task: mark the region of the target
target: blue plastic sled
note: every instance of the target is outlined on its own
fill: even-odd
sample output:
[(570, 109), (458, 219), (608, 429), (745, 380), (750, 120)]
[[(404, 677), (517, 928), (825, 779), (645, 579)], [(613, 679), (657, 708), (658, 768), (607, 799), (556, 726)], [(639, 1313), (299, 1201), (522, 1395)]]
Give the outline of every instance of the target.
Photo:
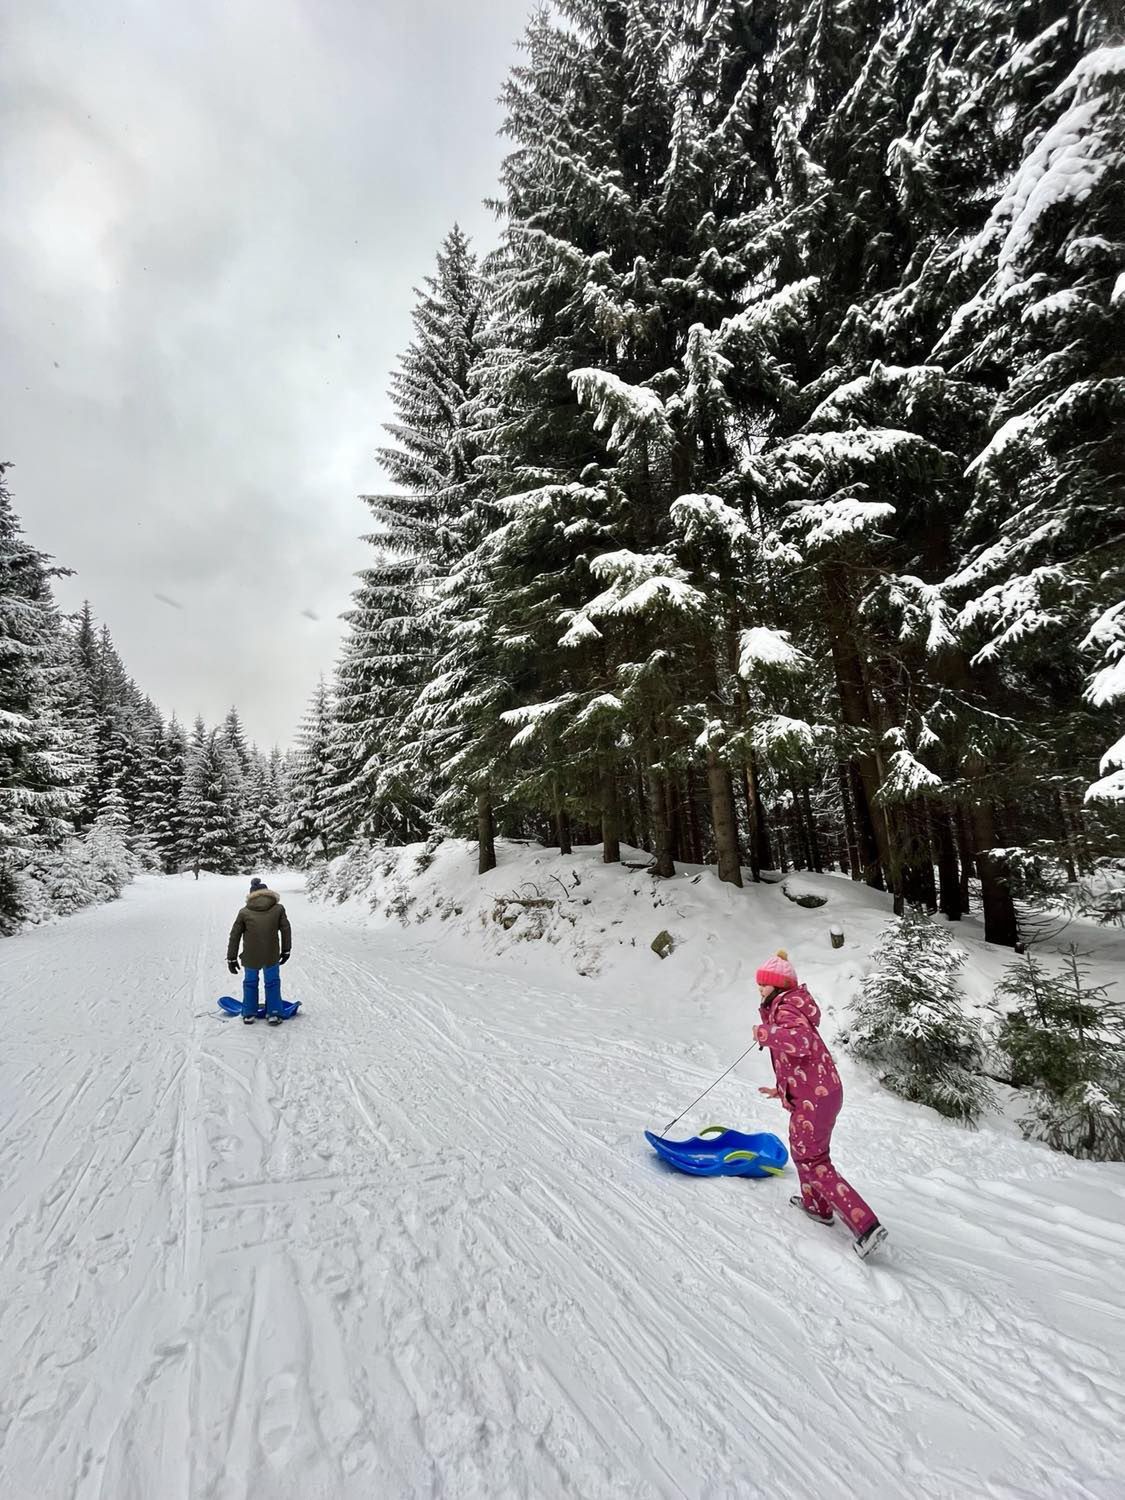
[(646, 1138), (660, 1157), (678, 1170), (696, 1175), (732, 1175), (758, 1177), (782, 1175), (788, 1160), (788, 1149), (777, 1136), (769, 1133), (744, 1134), (725, 1126), (709, 1126), (697, 1136), (686, 1140), (673, 1141), (646, 1130)]
[[(227, 1014), (233, 1016), (242, 1016), (242, 1001), (225, 995), (218, 1000), (219, 1007)], [(291, 1019), (299, 1010), (301, 1001), (281, 1001), (281, 1015), (284, 1020)], [(259, 1005), (257, 1012), (257, 1018), (264, 1019), (268, 1015), (263, 1005)]]

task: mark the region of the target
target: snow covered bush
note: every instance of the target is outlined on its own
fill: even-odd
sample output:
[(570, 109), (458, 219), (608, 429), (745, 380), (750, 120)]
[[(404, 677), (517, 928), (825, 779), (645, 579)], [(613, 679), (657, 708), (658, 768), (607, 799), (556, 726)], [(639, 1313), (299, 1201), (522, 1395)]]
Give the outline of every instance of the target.
[(1081, 1158), (1105, 1161), (1125, 1161), (1125, 1075), (1119, 1072), (1116, 1080), (1105, 1085), (1088, 1082), (1078, 1083), (1061, 1095), (1052, 1095), (1040, 1090), (1035, 1096), (1030, 1113), (1019, 1122), (1026, 1138), (1041, 1140), (1053, 1148)]
[(1092, 985), (1076, 946), (1067, 949), (1064, 973), (1054, 976), (1030, 955), (1008, 969), (996, 992), (1000, 1001), (1015, 1002), (998, 1030), (997, 1045), (1009, 1063), (1013, 1086), (1034, 1090), (1029, 1114), (1020, 1122), (1024, 1135), (1076, 1156), (1104, 1160), (1125, 1160), (1125, 1011), (1108, 997), (1109, 987)]
[(1108, 859), (1096, 862), (1093, 872), (1082, 881), (1075, 900), (1075, 909), (1081, 914), (1092, 917), (1102, 926), (1125, 925), (1125, 859)]
[(99, 817), (84, 840), (84, 852), (96, 900), (113, 900), (118, 898), (125, 886), (131, 882), (136, 872), (136, 864), (123, 830), (110, 818)]
[(128, 844), (125, 832), (111, 819), (100, 817), (84, 836), (68, 838), (56, 848), (39, 852), (18, 875), (19, 921), (8, 929), (14, 932), (20, 925), (35, 925), (59, 917), (69, 916), (87, 907), (117, 899), (138, 871), (138, 861)]
[(42, 856), (28, 873), (27, 888), (35, 893), (26, 910), (26, 921), (37, 924), (54, 916), (69, 916), (101, 899), (92, 881), (85, 840), (71, 839), (61, 849)]
[(849, 1040), (853, 1051), (874, 1064), (885, 1087), (907, 1099), (933, 1108), (945, 1116), (973, 1124), (992, 1102), (992, 1093), (981, 1076), (983, 1041), (979, 1024), (967, 1014), (957, 974), (965, 962), (964, 952), (955, 946), (945, 925), (920, 913), (910, 912), (888, 931), (875, 953), (876, 966), (855, 1006)]

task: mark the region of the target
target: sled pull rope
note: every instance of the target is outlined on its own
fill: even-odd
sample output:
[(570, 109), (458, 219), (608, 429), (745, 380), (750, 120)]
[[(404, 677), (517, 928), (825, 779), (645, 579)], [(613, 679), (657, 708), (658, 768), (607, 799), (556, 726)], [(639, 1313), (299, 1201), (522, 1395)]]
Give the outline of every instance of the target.
[(664, 1135), (670, 1129), (735, 1068), (753, 1049), (758, 1043), (754, 1042), (710, 1085), (678, 1115), (663, 1128)]

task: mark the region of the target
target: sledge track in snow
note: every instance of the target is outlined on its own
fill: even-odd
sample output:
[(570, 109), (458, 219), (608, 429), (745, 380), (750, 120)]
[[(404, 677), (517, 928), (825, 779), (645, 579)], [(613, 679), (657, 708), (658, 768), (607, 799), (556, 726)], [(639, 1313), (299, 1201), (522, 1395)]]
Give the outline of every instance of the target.
[[(283, 981), (306, 1009), (278, 1032), (221, 1018), (222, 953), (242, 882), (145, 882), (119, 904), (0, 945), (0, 1491), (6, 1500), (342, 1500), (397, 1497), (741, 1500), (766, 1493), (1105, 1500), (1125, 1494), (1125, 1175), (1120, 1168), (1083, 1166), (1001, 1137), (954, 1130), (873, 1091), (851, 1099), (838, 1131), (838, 1156), (890, 1223), (896, 1240), (884, 1264), (858, 1265), (841, 1234), (799, 1221), (787, 1205), (791, 1182), (699, 1181), (662, 1170), (640, 1135), (664, 1107), (709, 1082), (708, 1069), (646, 1047), (644, 997), (613, 1002), (576, 979), (573, 991), (451, 963), (348, 924), (287, 891), (297, 942)], [(708, 1101), (715, 1119), (765, 1122), (747, 1065)]]

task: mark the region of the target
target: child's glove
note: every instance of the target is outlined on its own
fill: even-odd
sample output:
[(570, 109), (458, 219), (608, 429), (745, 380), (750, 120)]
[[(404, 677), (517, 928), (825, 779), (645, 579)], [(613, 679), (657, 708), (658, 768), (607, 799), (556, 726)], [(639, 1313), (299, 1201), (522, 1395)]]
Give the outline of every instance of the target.
[(237, 974), (239, 971), (239, 964), (237, 960), (232, 959), (228, 961), (228, 969), (231, 974)]
[(769, 1032), (768, 1028), (764, 1025), (759, 1025), (755, 1030), (755, 1038), (760, 1046), (765, 1046), (768, 1040)]
[(291, 956), (289, 952), (284, 952), (280, 955), (279, 964), (284, 965), (288, 961)]
[(780, 1090), (775, 1087), (760, 1087), (758, 1091), (763, 1096), (780, 1100), (781, 1096)]

